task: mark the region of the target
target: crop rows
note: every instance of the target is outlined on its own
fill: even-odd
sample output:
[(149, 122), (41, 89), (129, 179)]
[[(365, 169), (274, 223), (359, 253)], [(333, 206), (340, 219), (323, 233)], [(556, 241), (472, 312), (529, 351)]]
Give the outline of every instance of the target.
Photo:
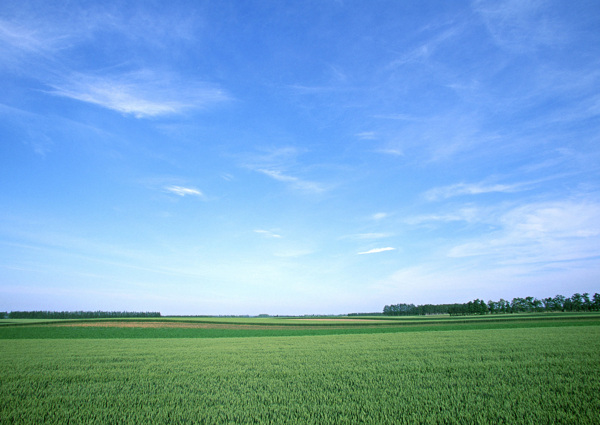
[[(412, 322), (383, 322), (385, 326), (375, 326), (358, 322), (356, 324), (341, 326), (336, 322), (314, 327), (310, 321), (292, 326), (267, 325), (253, 326), (252, 322), (242, 324), (230, 323), (216, 323), (199, 321), (143, 320), (111, 321), (83, 320), (75, 321), (67, 320), (60, 323), (54, 321), (43, 324), (32, 322), (22, 322), (0, 326), (0, 339), (133, 339), (156, 338), (216, 338), (284, 336), (360, 334), (375, 333), (394, 333), (459, 330), (489, 330), (513, 328), (591, 326), (600, 326), (600, 314), (570, 316), (566, 315), (537, 317), (515, 317), (495, 319), (443, 319)], [(185, 326), (188, 324), (202, 324), (201, 327)]]
[(598, 423), (600, 408), (600, 326), (588, 327), (480, 330), (411, 333), (252, 338), (204, 339), (156, 339), (0, 340), (0, 419), (3, 424), (132, 423), (299, 423), (307, 424), (408, 423)]

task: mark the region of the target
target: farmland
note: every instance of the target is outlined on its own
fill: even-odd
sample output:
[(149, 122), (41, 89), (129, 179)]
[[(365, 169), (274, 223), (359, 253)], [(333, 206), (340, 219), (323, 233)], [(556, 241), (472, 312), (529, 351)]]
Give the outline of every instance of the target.
[(558, 314), (461, 319), (419, 318), (319, 321), (281, 318), (256, 319), (192, 318), (33, 322), (21, 321), (0, 326), (0, 422), (9, 424), (50, 423), (371, 423), (599, 423), (600, 399), (600, 316), (596, 314)]

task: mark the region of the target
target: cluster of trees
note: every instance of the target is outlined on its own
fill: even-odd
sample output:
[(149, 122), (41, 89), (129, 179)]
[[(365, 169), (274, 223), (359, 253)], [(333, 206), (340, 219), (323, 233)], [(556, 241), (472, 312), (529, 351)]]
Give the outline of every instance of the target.
[[(10, 319), (71, 319), (104, 318), (124, 318), (147, 317), (159, 317), (161, 316), (160, 312), (120, 312), (114, 311), (110, 312), (106, 311), (63, 311), (59, 312), (51, 311), (13, 311), (9, 313), (4, 313), (4, 317)], [(2, 313), (0, 313), (0, 317), (2, 317)]]
[(559, 295), (552, 297), (544, 298), (540, 300), (534, 297), (514, 298), (510, 301), (502, 299), (498, 301), (485, 301), (478, 299), (460, 304), (419, 305), (409, 304), (386, 305), (383, 310), (383, 314), (394, 316), (439, 314), (462, 315), (514, 313), (528, 312), (579, 311), (600, 311), (600, 294), (596, 293), (591, 297), (589, 293), (576, 293), (570, 297)]
[[(448, 312), (451, 316), (464, 315), (485, 314), (492, 313), (485, 301), (478, 299), (462, 304), (457, 304), (451, 308)], [(500, 313), (499, 309), (498, 311), (494, 311), (494, 313)], [(505, 302), (502, 298), (500, 302)], [(505, 311), (508, 312), (512, 313), (512, 311)]]
[(449, 314), (452, 308), (460, 306), (462, 304), (428, 304), (422, 305), (406, 304), (400, 303), (402, 304), (386, 305), (383, 310), (383, 315), (398, 316), (422, 315), (443, 314)]

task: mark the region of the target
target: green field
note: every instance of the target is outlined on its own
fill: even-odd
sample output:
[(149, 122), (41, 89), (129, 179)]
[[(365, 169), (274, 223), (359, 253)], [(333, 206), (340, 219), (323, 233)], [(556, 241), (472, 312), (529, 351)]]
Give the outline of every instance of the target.
[[(315, 322), (292, 319), (162, 319), (128, 320), (94, 321), (67, 321), (63, 323), (94, 325), (61, 327), (51, 324), (21, 322), (0, 326), (0, 424), (206, 423), (391, 424), (414, 423), (600, 424), (600, 315), (554, 315), (497, 317), (493, 318), (379, 320), (375, 322)], [(160, 327), (182, 323), (187, 327)], [(129, 327), (135, 323), (155, 327)]]

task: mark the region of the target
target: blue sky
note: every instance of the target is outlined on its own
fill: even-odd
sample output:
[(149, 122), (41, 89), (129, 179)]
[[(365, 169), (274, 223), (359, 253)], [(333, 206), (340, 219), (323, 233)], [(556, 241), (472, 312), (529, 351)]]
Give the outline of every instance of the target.
[(298, 2), (269, 1), (3, 2), (0, 8), (0, 310), (106, 310), (159, 311), (165, 314), (308, 314), (382, 311), (384, 304), (465, 302), (475, 298), (491, 299), (600, 292), (600, 7), (596, 1), (318, 1)]

